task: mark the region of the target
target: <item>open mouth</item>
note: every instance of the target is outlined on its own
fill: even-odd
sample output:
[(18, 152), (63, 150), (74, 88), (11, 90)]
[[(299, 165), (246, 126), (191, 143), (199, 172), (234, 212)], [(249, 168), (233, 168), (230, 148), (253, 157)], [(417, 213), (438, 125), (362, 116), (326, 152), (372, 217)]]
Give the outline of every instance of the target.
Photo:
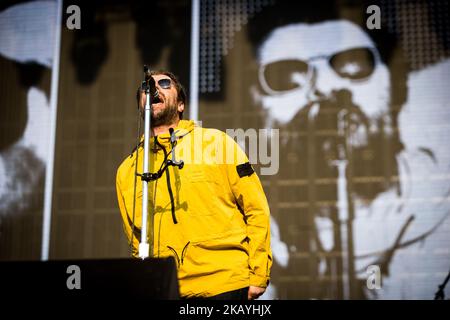
[(155, 104), (162, 103), (163, 102), (161, 98), (159, 96), (155, 98), (151, 101), (153, 103), (151, 104)]

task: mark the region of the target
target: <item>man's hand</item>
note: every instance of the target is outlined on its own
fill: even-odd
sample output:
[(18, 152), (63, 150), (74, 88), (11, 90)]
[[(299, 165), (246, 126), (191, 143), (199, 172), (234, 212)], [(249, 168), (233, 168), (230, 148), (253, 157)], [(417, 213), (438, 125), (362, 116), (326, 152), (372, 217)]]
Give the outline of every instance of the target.
[(250, 286), (248, 292), (248, 300), (253, 300), (258, 298), (265, 292), (266, 288), (253, 286)]

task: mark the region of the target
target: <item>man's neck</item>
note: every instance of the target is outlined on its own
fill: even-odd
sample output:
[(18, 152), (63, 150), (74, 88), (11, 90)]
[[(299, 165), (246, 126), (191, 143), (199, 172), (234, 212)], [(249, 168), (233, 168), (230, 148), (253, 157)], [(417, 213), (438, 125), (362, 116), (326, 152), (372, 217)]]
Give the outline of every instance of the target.
[(151, 135), (154, 136), (158, 136), (165, 133), (169, 133), (169, 129), (177, 127), (180, 120), (178, 118), (177, 120), (170, 124), (165, 125), (161, 125), (157, 127), (152, 127), (151, 130)]

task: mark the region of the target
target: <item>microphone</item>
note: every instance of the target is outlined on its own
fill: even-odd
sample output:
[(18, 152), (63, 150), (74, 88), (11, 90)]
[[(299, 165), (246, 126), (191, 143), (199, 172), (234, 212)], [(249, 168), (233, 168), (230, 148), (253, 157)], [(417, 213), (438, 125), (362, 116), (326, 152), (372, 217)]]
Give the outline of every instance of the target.
[(158, 98), (159, 94), (158, 89), (157, 91), (155, 81), (151, 75), (150, 70), (147, 65), (144, 65), (144, 70), (145, 80), (142, 84), (142, 89), (146, 88), (143, 86), (149, 86), (151, 98), (153, 100)]

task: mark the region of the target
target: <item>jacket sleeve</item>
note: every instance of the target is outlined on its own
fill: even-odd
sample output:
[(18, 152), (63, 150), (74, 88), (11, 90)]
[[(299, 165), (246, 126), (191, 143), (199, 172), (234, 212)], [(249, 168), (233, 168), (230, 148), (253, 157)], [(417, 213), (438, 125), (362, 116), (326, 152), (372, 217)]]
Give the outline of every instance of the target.
[(250, 286), (267, 287), (270, 279), (270, 271), (272, 264), (272, 254), (270, 244), (270, 213), (267, 200), (259, 178), (251, 166), (247, 157), (244, 152), (240, 147), (232, 138), (225, 134), (225, 149), (228, 155), (233, 154), (233, 163), (227, 161), (226, 165), (229, 182), (237, 204), (243, 212), (247, 226), (247, 236), (249, 240), (249, 254)]
[[(128, 240), (128, 244), (130, 244), (132, 232), (131, 223), (130, 217), (133, 217), (128, 212), (126, 204), (127, 201), (133, 201), (133, 199), (127, 199), (124, 194), (123, 190), (124, 191), (121, 179), (120, 168), (119, 169), (116, 176), (116, 188), (118, 203), (123, 224), (124, 231), (126, 235)], [(134, 257), (138, 257), (138, 252), (139, 240), (135, 235), (133, 238), (133, 242), (132, 251), (131, 255)], [(133, 206), (132, 205), (127, 207)]]

